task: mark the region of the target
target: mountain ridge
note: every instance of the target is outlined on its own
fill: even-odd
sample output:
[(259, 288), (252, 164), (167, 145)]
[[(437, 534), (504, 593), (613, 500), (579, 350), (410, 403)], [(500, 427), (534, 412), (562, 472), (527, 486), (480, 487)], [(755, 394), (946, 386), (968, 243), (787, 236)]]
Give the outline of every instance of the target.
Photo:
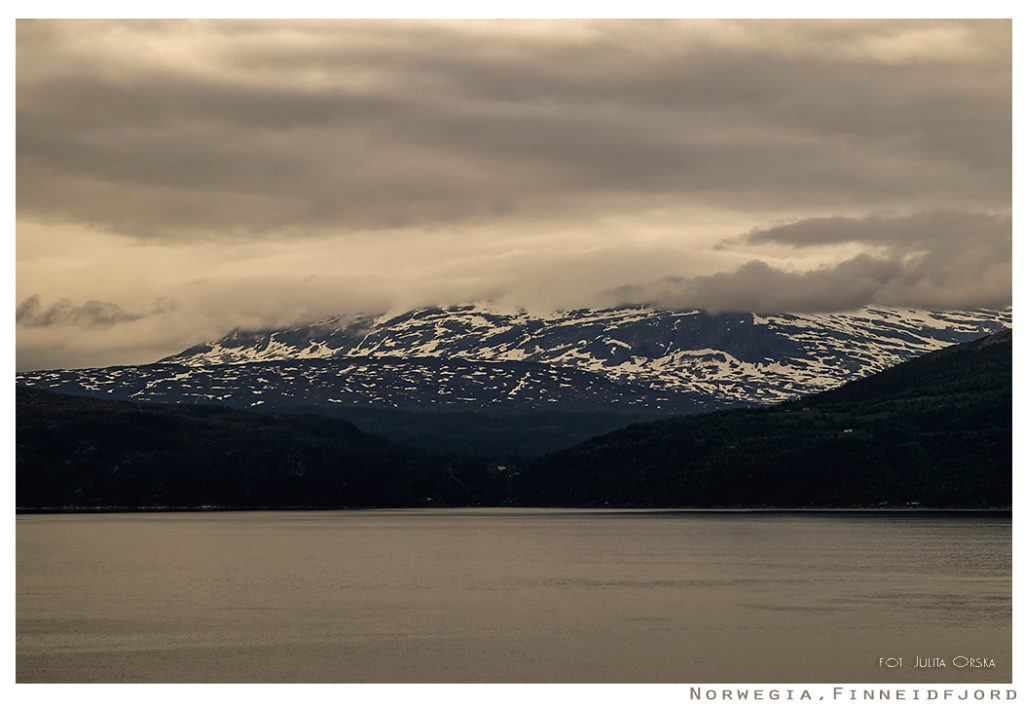
[(479, 361), (529, 361), (590, 371), (616, 382), (637, 383), (653, 389), (696, 393), (722, 403), (768, 403), (823, 390), (855, 377), (867, 375), (926, 352), (989, 334), (1013, 324), (1010, 309), (943, 312), (870, 306), (853, 312), (813, 314), (708, 313), (697, 310), (676, 311), (647, 307), (621, 307), (600, 310), (580, 309), (542, 317), (522, 312), (502, 313), (474, 304), (374, 316), (328, 318), (312, 324), (287, 329), (247, 332), (237, 329), (217, 341), (196, 346), (158, 361), (192, 366), (292, 359), (371, 357), (433, 357)]

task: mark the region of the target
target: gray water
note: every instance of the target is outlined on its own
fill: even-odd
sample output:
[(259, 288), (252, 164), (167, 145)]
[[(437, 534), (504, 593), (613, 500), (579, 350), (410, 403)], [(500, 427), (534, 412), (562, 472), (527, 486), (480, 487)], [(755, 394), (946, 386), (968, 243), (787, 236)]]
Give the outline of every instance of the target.
[[(16, 677), (19, 682), (847, 682), (1010, 682), (1011, 526), (1009, 516), (863, 513), (666, 513), (527, 510), (382, 511), (27, 515), (17, 516), (17, 600)], [(954, 667), (960, 657), (989, 659), (996, 667)], [(913, 668), (917, 657), (944, 660), (946, 667)], [(903, 658), (903, 668), (878, 666), (884, 658)]]

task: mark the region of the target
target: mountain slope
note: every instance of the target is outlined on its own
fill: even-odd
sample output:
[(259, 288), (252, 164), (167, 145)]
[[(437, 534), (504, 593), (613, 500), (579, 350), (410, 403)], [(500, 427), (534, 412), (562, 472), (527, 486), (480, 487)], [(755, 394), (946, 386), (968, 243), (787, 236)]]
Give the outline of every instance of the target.
[(939, 312), (874, 307), (848, 313), (759, 315), (748, 313), (709, 314), (701, 311), (675, 311), (638, 307), (563, 312), (544, 317), (518, 312), (498, 312), (476, 305), (428, 309), (374, 317), (336, 318), (283, 331), (234, 332), (216, 342), (197, 346), (159, 362), (191, 366), (311, 358), (435, 358), (480, 361), (525, 361), (592, 372), (615, 382), (637, 384), (649, 389), (690, 393), (704, 400), (704, 409), (719, 409), (725, 404), (769, 403), (822, 390), (884, 369), (912, 357), (1011, 326), (1010, 311)]
[(235, 411), (213, 406), (132, 403), (63, 395), (18, 386), (16, 393), (16, 501), (19, 508), (101, 507), (294, 506), (401, 506), (494, 504), (504, 486), (477, 461), (463, 456), (416, 451), (367, 435), (346, 422), (306, 416), (279, 416)]
[(574, 445), (597, 435), (635, 422), (701, 411), (704, 400), (693, 394), (651, 391), (631, 384), (618, 384), (593, 373), (529, 362), (477, 362), (458, 360), (382, 358), (304, 359), (230, 365), (188, 366), (173, 364), (33, 372), (17, 375), (18, 384), (69, 394), (138, 401), (192, 404), (201, 402), (268, 412), (319, 414), (348, 420), (366, 431), (424, 448), (490, 455), (538, 455)]
[(934, 506), (984, 507), (1010, 505), (1012, 432), (1011, 335), (1007, 332), (933, 353), (840, 388), (768, 409), (727, 411), (635, 425), (539, 460), (518, 474), (513, 492), (516, 502), (528, 505), (724, 506), (878, 506), (915, 503)]

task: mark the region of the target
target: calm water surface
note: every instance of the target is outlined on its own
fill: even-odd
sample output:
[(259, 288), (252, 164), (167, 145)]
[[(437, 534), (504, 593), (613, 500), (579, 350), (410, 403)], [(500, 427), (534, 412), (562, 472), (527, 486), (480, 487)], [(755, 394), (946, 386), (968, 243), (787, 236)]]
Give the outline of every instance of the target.
[[(1011, 680), (1011, 524), (1008, 516), (857, 513), (665, 513), (527, 510), (381, 511), (71, 515), (22, 515), (17, 518), (17, 678), (18, 682), (1006, 682)], [(955, 668), (951, 661), (959, 656), (991, 659), (996, 669)], [(946, 668), (914, 669), (917, 657), (945, 659)], [(878, 667), (884, 657), (903, 657), (903, 669)]]

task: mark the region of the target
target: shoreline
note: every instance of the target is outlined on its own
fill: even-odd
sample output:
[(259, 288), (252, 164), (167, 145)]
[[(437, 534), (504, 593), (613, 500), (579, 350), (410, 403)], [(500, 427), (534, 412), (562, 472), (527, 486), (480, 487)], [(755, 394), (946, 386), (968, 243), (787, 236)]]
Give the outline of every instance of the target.
[(994, 516), (1012, 516), (1012, 507), (986, 508), (962, 507), (707, 507), (603, 507), (584, 506), (566, 507), (542, 506), (383, 506), (379, 507), (325, 506), (109, 506), (83, 507), (65, 507), (15, 508), (16, 515), (113, 514), (235, 512), (303, 512), (422, 511), (450, 512), (454, 511), (495, 512), (538, 511), (609, 514), (822, 514), (917, 515), (970, 514)]

